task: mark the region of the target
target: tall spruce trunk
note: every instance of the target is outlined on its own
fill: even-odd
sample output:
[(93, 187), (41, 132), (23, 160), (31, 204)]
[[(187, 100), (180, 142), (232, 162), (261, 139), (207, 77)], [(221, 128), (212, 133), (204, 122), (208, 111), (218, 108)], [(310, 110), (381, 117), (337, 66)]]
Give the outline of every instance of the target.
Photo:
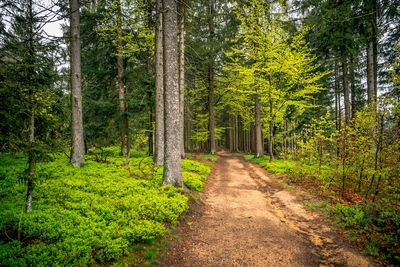
[(185, 138), (185, 146), (188, 151), (192, 151), (191, 139), (192, 127), (191, 116), (190, 105), (188, 104), (185, 105), (186, 109), (185, 115), (186, 117), (186, 121), (185, 119), (186, 124), (185, 131), (186, 131)]
[(262, 130), (261, 119), (261, 106), (258, 93), (256, 90), (255, 101), (255, 143), (256, 151), (255, 156), (258, 157), (262, 157), (264, 156), (263, 149)]
[(164, 98), (163, 75), (163, 39), (162, 6), (162, 0), (156, 0), (156, 19), (155, 42), (155, 70), (156, 74), (155, 81), (155, 128), (154, 161), (154, 166), (161, 166), (164, 162)]
[(71, 137), (72, 137), (70, 162), (75, 167), (84, 167), (84, 138), (83, 131), (82, 108), (81, 79), (81, 64), (80, 41), (80, 23), (79, 0), (70, 0), (70, 65), (71, 71), (70, 75), (71, 81)]
[(344, 96), (345, 116), (345, 123), (347, 126), (350, 120), (350, 101), (349, 86), (348, 67), (347, 58), (343, 49), (342, 50), (342, 64), (343, 84)]
[[(375, 90), (376, 92), (375, 85), (375, 63), (374, 48), (374, 44), (372, 40), (371, 39), (368, 43), (367, 52), (367, 84), (368, 104), (373, 103), (376, 99)], [(368, 33), (372, 35), (373, 29), (372, 31), (372, 26), (368, 26)]]
[(214, 9), (214, 5), (213, 0), (209, 0), (208, 5), (208, 20), (209, 38), (208, 43), (209, 41), (209, 53), (208, 72), (209, 94), (209, 121), (210, 143), (210, 153), (215, 155), (216, 150), (215, 129), (215, 125), (214, 102), (214, 55), (213, 51), (214, 29), (213, 21)]
[[(28, 157), (28, 172), (27, 183), (26, 206), (26, 212), (32, 212), (32, 202), (34, 187), (35, 164), (34, 157), (34, 153), (33, 148), (35, 140), (35, 108), (34, 89), (32, 84), (29, 89), (29, 94), (30, 116), (28, 126), (29, 124), (29, 131), (28, 142), (29, 146)], [(28, 70), (28, 80), (32, 81), (34, 73), (33, 67), (35, 54), (33, 40), (33, 26), (34, 22), (33, 13), (32, 0), (29, 0), (28, 3), (29, 23), (29, 27), (28, 58), (27, 60), (29, 65)]]
[(163, 48), (164, 90), (164, 117), (165, 135), (164, 158), (164, 163), (163, 184), (165, 185), (170, 184), (176, 187), (183, 187), (180, 152), (180, 132), (179, 126), (180, 122), (179, 115), (179, 98), (178, 75), (177, 30), (177, 6), (175, 0), (163, 0)]
[(354, 58), (355, 57), (351, 56), (350, 61), (350, 79), (351, 85), (350, 83), (351, 95), (351, 119), (354, 119), (356, 115), (356, 94), (355, 75), (355, 67)]
[(340, 130), (340, 103), (339, 84), (339, 80), (338, 69), (336, 65), (335, 66), (334, 72), (335, 78), (335, 86), (334, 90), (335, 100), (335, 110), (336, 126), (336, 130)]
[(129, 153), (130, 148), (126, 145), (130, 142), (128, 142), (129, 135), (127, 134), (128, 128), (127, 130), (128, 124), (128, 118), (126, 112), (125, 91), (125, 87), (123, 78), (124, 72), (123, 60), (122, 29), (122, 13), (120, 1), (117, 1), (117, 12), (116, 16), (117, 20), (117, 56), (118, 78), (118, 85), (119, 107), (120, 116), (121, 134), (120, 136), (121, 140), (121, 154), (125, 156)]
[(185, 74), (185, 54), (184, 56), (185, 50), (184, 42), (185, 30), (184, 24), (185, 22), (185, 4), (183, 0), (181, 0), (179, 7), (180, 12), (179, 27), (179, 83), (180, 103), (179, 101), (180, 109), (180, 133), (181, 149), (180, 147), (181, 158), (186, 158), (185, 153), (184, 128), (184, 106), (185, 108), (184, 99)]
[[(154, 114), (153, 105), (150, 105), (148, 117), (148, 155), (151, 155), (150, 156), (154, 154), (154, 129), (153, 127), (154, 119), (153, 112)], [(147, 0), (145, 1), (146, 5), (146, 23), (147, 28), (151, 33), (153, 30), (153, 19), (152, 15), (153, 9), (153, 5), (152, 0)], [(148, 47), (146, 49), (146, 56), (147, 70), (149, 77), (153, 77), (153, 65), (152, 48)], [(149, 90), (151, 91), (148, 91), (148, 95), (149, 103), (152, 103), (153, 99), (153, 91)]]
[(377, 0), (366, 0), (365, 6), (367, 7), (366, 12), (370, 15), (366, 18), (367, 20), (368, 43), (366, 48), (367, 60), (367, 87), (368, 103), (370, 104), (376, 101), (377, 95), (377, 13), (376, 15), (377, 9)]

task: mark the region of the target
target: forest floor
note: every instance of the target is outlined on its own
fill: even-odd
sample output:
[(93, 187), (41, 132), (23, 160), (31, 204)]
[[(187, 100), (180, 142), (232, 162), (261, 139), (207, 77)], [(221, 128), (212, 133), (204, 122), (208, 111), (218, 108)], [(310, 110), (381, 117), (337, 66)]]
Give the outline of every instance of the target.
[(288, 190), (269, 176), (265, 169), (239, 156), (222, 151), (214, 166), (199, 200), (194, 204), (182, 223), (174, 231), (174, 237), (160, 262), (162, 266), (376, 266), (371, 260), (364, 256), (330, 228), (320, 215), (312, 211), (299, 201), (300, 197), (306, 193), (299, 189), (293, 190)]

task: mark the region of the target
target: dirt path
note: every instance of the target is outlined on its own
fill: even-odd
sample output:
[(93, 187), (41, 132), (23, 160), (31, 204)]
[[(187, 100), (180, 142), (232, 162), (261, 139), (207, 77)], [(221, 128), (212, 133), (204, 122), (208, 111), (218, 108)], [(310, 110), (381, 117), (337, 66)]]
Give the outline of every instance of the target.
[(222, 152), (221, 156), (215, 164), (202, 196), (205, 205), (198, 213), (188, 231), (180, 231), (181, 240), (168, 251), (169, 257), (165, 265), (186, 266), (373, 266), (369, 259), (362, 256), (343, 242), (321, 219), (317, 214), (307, 210), (302, 203), (298, 201), (292, 192), (285, 190), (277, 183), (269, 178), (265, 170), (257, 165), (246, 161), (241, 157)]

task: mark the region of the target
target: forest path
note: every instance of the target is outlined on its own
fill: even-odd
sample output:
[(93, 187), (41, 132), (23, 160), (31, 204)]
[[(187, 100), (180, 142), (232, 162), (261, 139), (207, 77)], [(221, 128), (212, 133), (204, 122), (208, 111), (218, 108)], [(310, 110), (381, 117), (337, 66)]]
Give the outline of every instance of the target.
[(319, 215), (306, 209), (304, 205), (297, 200), (293, 192), (286, 190), (279, 184), (270, 178), (265, 170), (256, 164), (246, 161), (243, 157), (230, 154), (226, 152), (220, 152), (220, 157), (216, 162), (201, 197), (205, 204), (193, 212), (198, 215), (189, 214), (185, 224), (178, 229), (179, 238), (168, 251), (168, 258), (164, 265), (173, 266), (373, 266), (374, 264), (343, 242), (321, 219)]

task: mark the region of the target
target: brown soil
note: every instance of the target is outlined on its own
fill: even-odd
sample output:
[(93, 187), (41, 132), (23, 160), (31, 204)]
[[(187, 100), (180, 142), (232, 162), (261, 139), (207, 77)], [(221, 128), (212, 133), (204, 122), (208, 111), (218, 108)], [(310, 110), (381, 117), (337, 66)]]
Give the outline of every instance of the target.
[(178, 237), (167, 251), (165, 260), (161, 266), (374, 266), (374, 263), (354, 249), (324, 223), (320, 215), (309, 210), (297, 199), (295, 192), (286, 190), (279, 184), (270, 178), (267, 172), (256, 164), (246, 161), (240, 156), (235, 156), (226, 152), (220, 152), (220, 157), (215, 163), (205, 189), (201, 194), (203, 205), (196, 204), (177, 231)]

